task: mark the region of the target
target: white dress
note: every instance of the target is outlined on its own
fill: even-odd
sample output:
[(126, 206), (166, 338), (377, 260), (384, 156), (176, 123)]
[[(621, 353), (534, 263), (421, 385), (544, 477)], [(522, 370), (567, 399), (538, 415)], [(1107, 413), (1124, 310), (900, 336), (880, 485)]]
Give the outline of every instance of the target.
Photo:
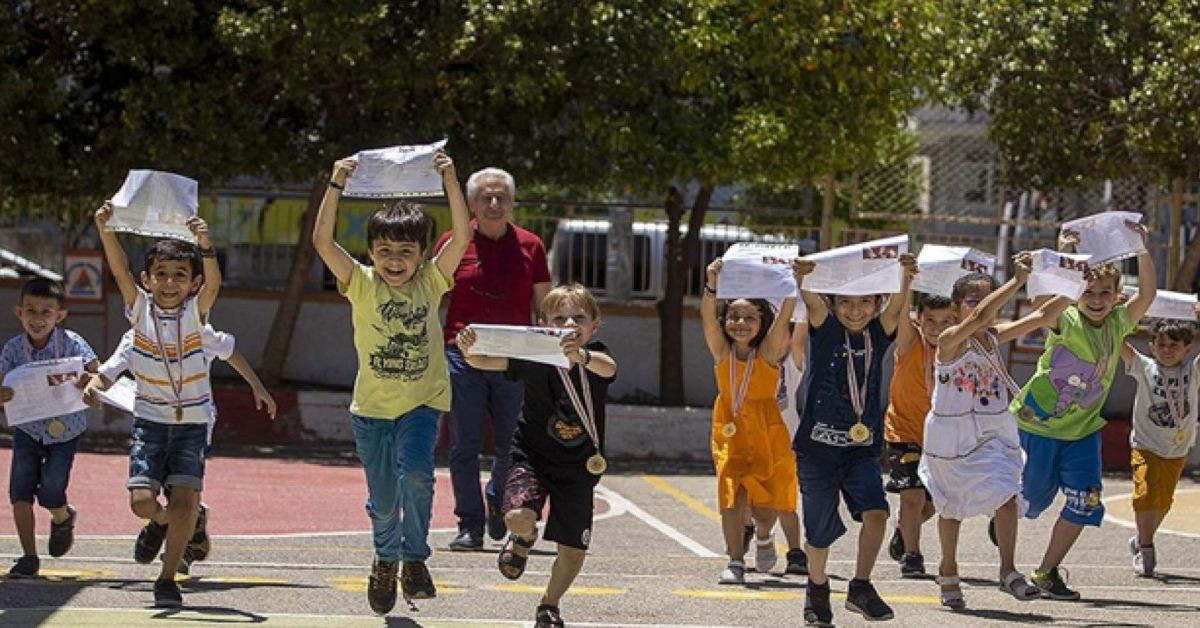
[(1021, 496), (1021, 481), (1024, 459), (1015, 418), (1008, 410), (1011, 379), (1004, 370), (997, 351), (995, 337), (988, 335), (988, 349), (974, 339), (970, 340), (962, 355), (949, 364), (937, 363), (931, 410), (926, 419), (924, 447), (918, 470), (919, 476), (931, 496), (936, 511), (943, 517), (960, 520), (977, 515), (989, 515), (1013, 497), (1017, 495), (1019, 512), (1023, 515), (1028, 505)]

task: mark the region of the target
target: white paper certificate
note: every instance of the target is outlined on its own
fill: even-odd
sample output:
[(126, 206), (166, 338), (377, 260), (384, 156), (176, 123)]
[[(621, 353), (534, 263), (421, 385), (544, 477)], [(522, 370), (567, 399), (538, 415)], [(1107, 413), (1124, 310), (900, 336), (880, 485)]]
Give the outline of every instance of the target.
[(196, 215), (198, 206), (198, 186), (195, 180), (177, 174), (148, 170), (130, 170), (121, 188), (111, 199), (114, 210), (105, 230), (119, 232), (128, 232), (151, 237), (167, 237), (195, 243), (195, 238), (186, 226), (187, 220)]
[(963, 276), (976, 272), (993, 275), (995, 270), (995, 258), (972, 248), (926, 244), (922, 248), (917, 259), (918, 273), (911, 285), (913, 290), (935, 295), (950, 297), (955, 282)]
[(4, 405), (8, 425), (13, 426), (73, 413), (88, 408), (82, 397), (82, 391), (76, 385), (84, 369), (83, 357), (75, 357), (27, 363), (5, 374), (3, 385), (13, 389), (15, 397)]
[(471, 348), (470, 354), (500, 357), (517, 358), (567, 368), (571, 365), (561, 348), (561, 339), (571, 333), (571, 329), (561, 328), (473, 324), (469, 326), (476, 334), (476, 342)]
[(1062, 224), (1062, 230), (1073, 230), (1078, 232), (1080, 241), (1076, 248), (1078, 253), (1090, 255), (1089, 264), (1096, 265), (1135, 256), (1145, 250), (1144, 243), (1141, 235), (1126, 225), (1126, 221), (1138, 223), (1142, 218), (1141, 214), (1122, 211), (1111, 211), (1096, 214)]
[[(1197, 295), (1163, 290), (1159, 289), (1144, 317), (1192, 321), (1196, 320), (1195, 306), (1197, 302)], [(1122, 291), (1126, 296), (1131, 298), (1138, 292), (1138, 288), (1134, 286), (1125, 286)]]
[(351, 157), (357, 162), (356, 168), (345, 184), (343, 195), (347, 197), (368, 198), (423, 197), (444, 196), (442, 180), (433, 166), (433, 154), (446, 145), (446, 139), (431, 144), (407, 146), (396, 146), (360, 151)]
[(1063, 296), (1077, 300), (1086, 286), (1085, 274), (1089, 266), (1088, 254), (1069, 254), (1043, 249), (1032, 251), (1032, 270), (1026, 284), (1027, 295), (1029, 299), (1045, 295)]
[(97, 390), (96, 394), (101, 401), (132, 414), (134, 411), (136, 395), (136, 385), (130, 377), (121, 377), (106, 390), (103, 391)]
[(756, 298), (779, 299), (797, 294), (797, 288), (791, 263), (799, 254), (799, 245), (758, 243), (734, 243), (722, 256), (723, 263), (717, 285), (717, 299), (742, 298)]
[(837, 248), (809, 255), (805, 258), (816, 263), (813, 272), (803, 278), (802, 289), (817, 293), (851, 295), (890, 294), (900, 291), (903, 271), (899, 263), (899, 255), (908, 251), (909, 240), (906, 234)]

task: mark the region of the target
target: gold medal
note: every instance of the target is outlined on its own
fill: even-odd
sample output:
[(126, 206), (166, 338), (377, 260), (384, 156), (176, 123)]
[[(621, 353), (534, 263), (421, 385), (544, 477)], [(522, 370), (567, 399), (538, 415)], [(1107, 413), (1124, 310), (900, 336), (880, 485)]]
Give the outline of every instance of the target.
[(588, 458), (586, 465), (588, 471), (594, 475), (600, 475), (604, 473), (607, 468), (607, 463), (604, 457), (597, 453)]
[(721, 427), (721, 433), (727, 438), (732, 438), (736, 434), (737, 430), (736, 424), (732, 422), (728, 422)]
[(65, 434), (66, 428), (65, 424), (57, 418), (50, 420), (46, 427), (47, 433), (53, 438), (60, 438)]
[(849, 438), (856, 443), (862, 443), (870, 439), (871, 433), (868, 427), (860, 421), (854, 424), (848, 431)]
[(176, 406), (175, 411), (175, 420), (180, 423), (183, 419), (183, 408), (180, 406)]
[(1186, 440), (1186, 436), (1184, 430), (1179, 430), (1176, 434), (1174, 440), (1176, 444), (1182, 446)]

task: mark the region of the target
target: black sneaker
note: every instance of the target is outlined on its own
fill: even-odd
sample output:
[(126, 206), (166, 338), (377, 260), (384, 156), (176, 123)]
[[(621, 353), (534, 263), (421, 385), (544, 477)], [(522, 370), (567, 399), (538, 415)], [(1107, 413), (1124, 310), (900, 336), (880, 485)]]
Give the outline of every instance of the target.
[(204, 503), (200, 503), (198, 511), (197, 520), (194, 533), (188, 543), (188, 547), (192, 553), (193, 560), (198, 561), (202, 561), (206, 560), (211, 550), (211, 542), (207, 532), (207, 522), (208, 508)]
[(828, 581), (822, 585), (816, 585), (811, 582), (807, 583), (804, 610), (805, 625), (818, 626), (833, 626), (832, 620), (833, 616), (830, 601), (830, 589)]
[(900, 560), (900, 571), (902, 577), (912, 577), (926, 574), (925, 567), (922, 554), (914, 553), (905, 553)]
[(178, 584), (172, 579), (157, 579), (154, 584), (154, 608), (177, 608), (182, 607), (182, 596)]
[(744, 527), (743, 546), (743, 551), (748, 551), (756, 535), (756, 525), (752, 523)]
[(1072, 601), (1079, 600), (1081, 596), (1078, 592), (1067, 587), (1065, 580), (1060, 576), (1058, 567), (1043, 571), (1039, 569), (1034, 571), (1030, 580), (1040, 589), (1042, 597), (1055, 600)]
[(988, 535), (991, 542), (995, 547), (999, 547), (996, 531), (995, 522), (994, 518), (989, 520), (988, 529)]
[(72, 548), (74, 537), (73, 531), (76, 519), (76, 510), (68, 504), (67, 509), (69, 513), (68, 518), (61, 523), (55, 523), (51, 520), (48, 547), (48, 552), (53, 557), (60, 557), (66, 554)]
[(448, 545), (448, 549), (455, 551), (477, 551), (483, 549), (482, 534), (469, 532), (471, 531), (463, 530)]
[(846, 609), (861, 615), (868, 621), (879, 621), (894, 619), (893, 610), (881, 599), (870, 581), (850, 580), (845, 606)]
[(150, 520), (144, 527), (138, 536), (135, 544), (134, 557), (137, 562), (143, 564), (150, 564), (158, 554), (163, 544), (167, 527)]
[(796, 548), (788, 551), (786, 555), (786, 565), (785, 574), (808, 575), (808, 566), (807, 557), (805, 553), (802, 549)]
[(405, 561), (402, 568), (401, 579), (402, 590), (406, 599), (430, 599), (436, 597), (436, 588), (424, 561)]
[(371, 572), (369, 576), (367, 594), (369, 604), (372, 611), (379, 615), (385, 615), (393, 609), (397, 596), (397, 561), (380, 561), (376, 559), (373, 564)]
[(897, 562), (901, 561), (905, 552), (905, 547), (900, 528), (895, 528), (892, 536), (888, 544), (888, 553), (892, 560)]
[(15, 563), (8, 573), (9, 578), (32, 578), (37, 577), (40, 567), (40, 559), (34, 555), (24, 555), (15, 560)]
[(508, 531), (504, 516), (500, 508), (496, 505), (488, 504), (488, 515), (486, 524), (487, 534), (493, 540), (498, 541), (506, 537)]

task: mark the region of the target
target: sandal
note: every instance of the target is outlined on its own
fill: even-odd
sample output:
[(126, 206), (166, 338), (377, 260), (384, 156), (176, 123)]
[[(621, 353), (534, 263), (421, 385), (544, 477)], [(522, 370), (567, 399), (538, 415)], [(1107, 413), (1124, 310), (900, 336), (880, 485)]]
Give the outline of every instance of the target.
[(516, 554), (512, 549), (514, 544), (529, 550), (534, 546), (536, 539), (526, 540), (515, 534), (510, 534), (507, 539), (498, 556), (498, 568), (501, 574), (511, 580), (518, 580), (524, 572), (529, 557)]
[[(965, 600), (961, 589), (946, 591), (948, 590), (940, 590), (940, 604), (952, 610), (961, 610), (966, 608)], [(934, 580), (940, 587), (945, 586), (950, 586), (959, 587), (960, 583), (960, 578), (956, 575), (945, 576), (939, 575)]]
[(537, 608), (535, 622), (535, 628), (563, 628), (565, 625), (563, 621), (558, 607), (549, 605), (539, 605)]
[(1040, 597), (1040, 591), (1037, 586), (1029, 582), (1024, 575), (1015, 570), (1010, 572), (1004, 577), (1000, 586), (1000, 590), (1010, 595), (1018, 600), (1025, 601), (1034, 599)]

